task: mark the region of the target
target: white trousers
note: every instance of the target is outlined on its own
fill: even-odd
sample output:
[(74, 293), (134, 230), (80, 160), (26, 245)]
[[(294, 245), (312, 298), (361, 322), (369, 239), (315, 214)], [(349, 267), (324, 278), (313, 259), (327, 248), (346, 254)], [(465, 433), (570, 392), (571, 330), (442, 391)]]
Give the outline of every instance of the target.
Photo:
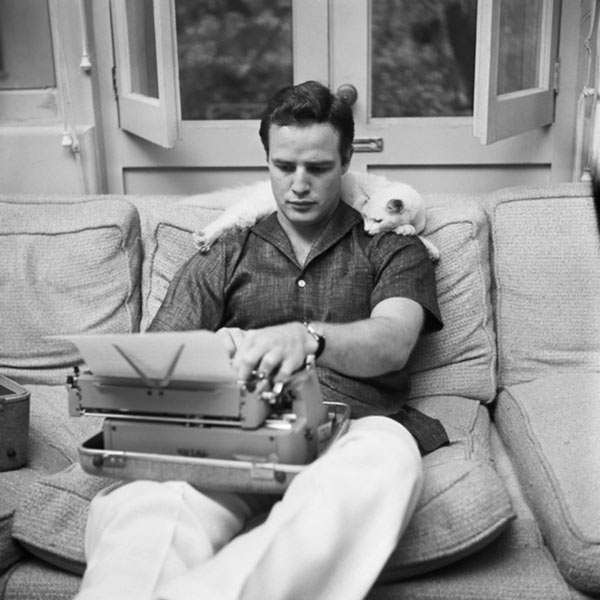
[(233, 599), (284, 600), (359, 600), (366, 595), (398, 541), (414, 510), (422, 484), (421, 460), (415, 441), (403, 426), (386, 417), (367, 417), (353, 422), (349, 430), (330, 450), (295, 477), (282, 499), (275, 503), (266, 520), (243, 534), (238, 535), (257, 507), (243, 496), (230, 493), (202, 493), (183, 482), (162, 483), (143, 481), (113, 486), (97, 496), (91, 505), (86, 534), (87, 568), (77, 600), (228, 600)]

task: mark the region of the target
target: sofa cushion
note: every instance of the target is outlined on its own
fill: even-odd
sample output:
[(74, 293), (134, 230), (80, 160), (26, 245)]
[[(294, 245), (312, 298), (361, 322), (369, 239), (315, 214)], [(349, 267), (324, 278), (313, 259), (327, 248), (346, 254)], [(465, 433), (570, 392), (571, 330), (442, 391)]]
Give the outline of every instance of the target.
[(22, 498), (14, 516), (13, 537), (34, 555), (62, 569), (82, 575), (85, 568), (84, 539), (89, 505), (95, 494), (115, 481), (86, 474), (77, 463), (63, 471), (43, 478), (33, 484)]
[(28, 466), (46, 473), (58, 473), (78, 460), (78, 446), (101, 429), (101, 417), (94, 416), (78, 417), (70, 417), (68, 412), (67, 393), (65, 386), (39, 385), (27, 385), (26, 387), (30, 392), (30, 424), (28, 454)]
[(148, 326), (163, 301), (170, 283), (177, 270), (198, 251), (193, 242), (192, 233), (216, 218), (223, 211), (219, 209), (199, 207), (183, 203), (170, 203), (147, 211), (145, 223), (144, 250), (146, 258), (144, 263), (142, 291), (143, 295), (143, 309), (142, 330)]
[(44, 474), (29, 468), (25, 467), (20, 469), (0, 473), (0, 575), (23, 556), (24, 552), (22, 547), (16, 543), (12, 536), (12, 528), (15, 509), (20, 499), (27, 494), (27, 488), (37, 479)]
[(496, 421), (499, 431), (516, 468), (524, 491), (562, 574), (572, 585), (590, 594), (600, 594), (600, 516), (597, 499), (600, 495), (600, 447), (598, 443), (600, 428), (600, 372), (594, 373), (565, 373), (507, 387), (500, 395), (496, 412)]
[(413, 578), (374, 586), (364, 600), (590, 600), (589, 596), (579, 595), (565, 581), (557, 570), (552, 557), (544, 546), (516, 546), (506, 543), (502, 535), (483, 550), (474, 553), (459, 562), (440, 569), (429, 576)]
[(67, 341), (47, 337), (56, 334), (114, 332), (129, 332), (138, 330), (140, 297), (139, 288), (141, 259), (139, 218), (134, 207), (122, 198), (112, 197), (69, 198), (21, 196), (17, 198), (0, 195), (0, 255), (6, 258), (0, 264), (0, 370), (20, 382), (53, 382), (64, 377), (63, 373), (56, 375), (53, 370), (71, 366), (80, 360), (77, 350)]
[(496, 351), (490, 292), (489, 233), (486, 216), (477, 199), (462, 199), (442, 196), (430, 198), (432, 206), (428, 211), (425, 234), (434, 242), (441, 252), (441, 258), (436, 265), (438, 297), (444, 327), (441, 331), (421, 337), (411, 360), (411, 397), (416, 398), (435, 394), (462, 396), (489, 403), (496, 395)]
[(15, 565), (4, 577), (0, 578), (0, 599), (5, 600), (72, 600), (78, 592), (81, 584), (81, 578), (73, 574), (55, 568), (37, 559), (28, 558)]
[[(27, 389), (31, 392), (30, 413), (30, 425), (28, 443), (28, 462), (26, 467), (0, 473), (0, 562), (0, 573), (23, 555), (23, 547), (12, 537), (16, 508), (20, 503), (28, 501), (36, 484), (52, 473), (60, 472), (77, 461), (77, 446), (100, 429), (100, 419), (96, 417), (72, 418), (68, 416), (66, 389), (62, 386), (28, 385)], [(43, 515), (47, 507), (43, 504), (38, 507)]]
[(500, 383), (506, 385), (523, 382), (567, 370), (591, 371), (600, 370), (600, 237), (590, 187), (583, 184), (565, 184), (548, 188), (517, 188), (498, 191), (489, 200), (488, 210), (492, 221), (495, 301), (496, 308)]
[(416, 401), (411, 404), (428, 415), (441, 420), (449, 436), (451, 444), (423, 457), (424, 486), (414, 514), (396, 550), (392, 553), (380, 578), (380, 582), (398, 581), (438, 569), (473, 553), (490, 543), (504, 530), (515, 515), (508, 493), (492, 464), (490, 450), (490, 421), (487, 409), (476, 402), (463, 398), (443, 396)]

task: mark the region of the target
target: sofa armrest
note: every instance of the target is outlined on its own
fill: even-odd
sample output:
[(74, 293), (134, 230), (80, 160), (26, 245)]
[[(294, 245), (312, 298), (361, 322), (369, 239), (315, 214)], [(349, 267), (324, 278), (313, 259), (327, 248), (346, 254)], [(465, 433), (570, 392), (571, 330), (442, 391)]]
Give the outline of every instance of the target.
[(499, 432), (516, 467), (520, 482), (551, 551), (563, 576), (575, 587), (586, 593), (595, 595), (600, 593), (600, 513), (598, 509), (598, 498), (600, 494), (600, 445), (598, 441), (600, 429), (600, 373), (566, 373), (506, 387), (499, 395), (495, 418)]

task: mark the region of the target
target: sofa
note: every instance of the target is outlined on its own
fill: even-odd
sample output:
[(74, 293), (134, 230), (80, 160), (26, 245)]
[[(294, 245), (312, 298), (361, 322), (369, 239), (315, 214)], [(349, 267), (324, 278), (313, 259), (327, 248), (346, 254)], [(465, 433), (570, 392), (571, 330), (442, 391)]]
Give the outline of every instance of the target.
[[(409, 404), (442, 421), (451, 443), (424, 457), (425, 484), (414, 517), (369, 595), (369, 600), (432, 599), (566, 599), (600, 597), (600, 289), (600, 237), (594, 202), (588, 184), (558, 184), (544, 188), (514, 187), (485, 195), (429, 194), (426, 234), (442, 252), (435, 269), (444, 329), (422, 337), (410, 361), (411, 381)], [(0, 195), (0, 372), (30, 391), (27, 460), (24, 466), (0, 472), (0, 597), (6, 600), (67, 599), (76, 595), (85, 566), (84, 531), (90, 499), (114, 480), (85, 473), (79, 465), (77, 447), (101, 429), (98, 417), (70, 417), (67, 408), (66, 378), (81, 361), (77, 349), (60, 334), (144, 331), (159, 306), (175, 270), (196, 251), (190, 233), (216, 218), (227, 205), (217, 192), (194, 198), (115, 195), (77, 197)]]

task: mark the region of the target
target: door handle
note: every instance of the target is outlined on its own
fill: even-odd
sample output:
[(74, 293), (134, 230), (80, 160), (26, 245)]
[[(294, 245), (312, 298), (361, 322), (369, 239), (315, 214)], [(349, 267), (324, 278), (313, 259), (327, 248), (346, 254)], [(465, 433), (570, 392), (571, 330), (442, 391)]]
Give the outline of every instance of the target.
[(383, 138), (379, 137), (369, 137), (367, 138), (355, 138), (353, 142), (353, 146), (354, 152), (382, 152), (384, 148)]
[(358, 92), (355, 86), (351, 84), (342, 84), (337, 88), (336, 93), (339, 97), (343, 99), (351, 106), (355, 104), (358, 98)]

